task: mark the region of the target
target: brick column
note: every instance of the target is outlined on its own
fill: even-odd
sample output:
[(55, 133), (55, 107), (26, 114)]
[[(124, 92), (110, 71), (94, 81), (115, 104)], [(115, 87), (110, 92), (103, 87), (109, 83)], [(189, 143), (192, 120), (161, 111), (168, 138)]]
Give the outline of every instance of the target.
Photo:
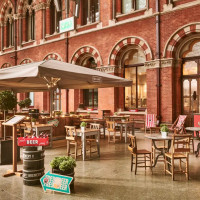
[(35, 40), (39, 42), (43, 37), (43, 11), (40, 7), (40, 9), (37, 9), (35, 12), (35, 17), (36, 25), (35, 29), (36, 27), (35, 36)]
[(4, 27), (1, 23), (1, 51), (3, 51), (4, 45)]
[(7, 45), (6, 43), (7, 41), (7, 27), (8, 26), (4, 25), (4, 48), (8, 46)]
[(26, 41), (26, 19), (24, 16), (22, 19), (22, 43)]
[(121, 14), (121, 10), (122, 8), (121, 4), (121, 0), (116, 0), (116, 14)]
[(48, 6), (46, 9), (46, 35), (50, 35), (50, 9)]

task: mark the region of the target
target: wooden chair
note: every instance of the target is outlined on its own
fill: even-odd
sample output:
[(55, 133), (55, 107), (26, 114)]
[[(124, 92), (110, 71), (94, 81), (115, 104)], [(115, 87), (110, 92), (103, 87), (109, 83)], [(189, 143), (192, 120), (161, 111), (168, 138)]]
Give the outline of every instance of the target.
[[(165, 153), (165, 167), (164, 165), (165, 175), (166, 173), (166, 172), (172, 175), (172, 180), (174, 180), (174, 175), (177, 174), (184, 173), (186, 176), (187, 181), (189, 178), (189, 162), (190, 144), (190, 139), (191, 135), (187, 134), (175, 134), (173, 135), (172, 146), (172, 152), (170, 153)], [(179, 160), (179, 170), (176, 170), (175, 172), (175, 160)], [(185, 165), (185, 170), (182, 169), (182, 163), (186, 164)], [(171, 167), (171, 170), (169, 170), (169, 167)], [(183, 161), (184, 159), (185, 161), (185, 162)]]
[[(151, 152), (145, 149), (138, 150), (137, 147), (136, 136), (134, 136), (130, 134), (128, 134), (128, 136), (130, 139), (130, 143), (128, 147), (128, 149), (131, 153), (131, 172), (133, 168), (133, 164), (135, 164), (135, 176), (137, 172), (137, 167), (144, 167), (146, 171), (147, 166), (148, 168), (149, 166), (152, 171), (152, 163), (151, 156)], [(151, 162), (150, 163), (150, 165), (147, 165), (147, 161)], [(138, 164), (143, 164), (144, 162), (144, 165), (140, 165)], [(135, 157), (135, 161), (134, 163), (134, 159)]]
[(71, 155), (70, 154), (70, 147), (71, 145), (75, 147), (75, 160), (77, 157), (78, 149), (81, 149), (81, 154), (79, 155), (82, 155), (82, 144), (80, 139), (78, 139), (76, 131), (76, 127), (74, 126), (65, 126), (66, 130), (66, 134), (67, 146), (67, 156)]
[(32, 136), (33, 134), (33, 130), (32, 123), (30, 122), (23, 122), (25, 123), (24, 134), (25, 135)]
[[(121, 142), (122, 136), (122, 132), (121, 134), (120, 130), (117, 130), (115, 124), (115, 122), (113, 121), (107, 121), (106, 124), (107, 124), (108, 138), (108, 143), (113, 142), (114, 142), (115, 144), (116, 140), (120, 140)], [(119, 133), (120, 134), (119, 139), (116, 139), (116, 134)], [(109, 133), (113, 133), (113, 140), (111, 140), (111, 134)]]
[[(90, 158), (93, 152), (94, 153), (98, 152), (96, 140), (95, 138), (86, 138), (86, 141), (89, 146), (90, 152)], [(92, 123), (90, 123), (90, 129), (98, 129), (100, 132), (100, 124)], [(92, 147), (96, 147), (96, 150), (94, 151), (92, 151)]]
[(72, 117), (73, 125), (74, 126), (77, 128), (80, 128), (80, 122), (81, 124), (80, 119), (80, 117)]

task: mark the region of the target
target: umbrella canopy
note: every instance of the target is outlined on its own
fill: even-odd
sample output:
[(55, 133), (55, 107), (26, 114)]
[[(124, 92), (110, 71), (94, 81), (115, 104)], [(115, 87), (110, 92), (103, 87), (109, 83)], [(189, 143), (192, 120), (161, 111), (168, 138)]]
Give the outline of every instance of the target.
[(56, 87), (62, 89), (85, 89), (96, 88), (117, 87), (132, 86), (132, 81), (116, 76), (108, 74), (94, 70), (84, 67), (63, 62), (54, 60), (49, 60), (45, 61), (37, 62), (23, 65), (19, 65), (3, 69), (0, 69), (0, 90), (12, 90), (16, 92), (45, 91), (52, 87)]

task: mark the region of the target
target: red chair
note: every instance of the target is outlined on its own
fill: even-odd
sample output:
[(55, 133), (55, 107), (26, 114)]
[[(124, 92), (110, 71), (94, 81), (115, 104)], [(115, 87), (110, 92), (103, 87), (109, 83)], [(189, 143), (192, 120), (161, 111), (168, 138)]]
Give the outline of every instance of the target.
[(156, 121), (156, 115), (154, 114), (146, 114), (145, 128), (145, 132), (146, 134), (146, 130), (151, 128), (152, 127), (156, 127), (156, 123), (157, 119)]

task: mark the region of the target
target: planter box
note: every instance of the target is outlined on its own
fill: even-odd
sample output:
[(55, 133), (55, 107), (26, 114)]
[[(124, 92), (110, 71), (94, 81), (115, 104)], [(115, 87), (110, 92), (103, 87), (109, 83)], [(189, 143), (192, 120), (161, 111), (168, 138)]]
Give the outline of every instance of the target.
[(73, 168), (71, 171), (64, 172), (58, 169), (56, 169), (52, 168), (52, 173), (58, 174), (66, 176), (73, 177), (73, 179), (70, 185), (70, 189), (73, 194), (74, 192), (74, 182), (75, 180), (74, 175), (75, 173)]
[[(13, 141), (11, 140), (0, 140), (0, 165), (5, 164), (12, 164), (13, 160)], [(20, 161), (20, 147), (17, 147), (17, 161)]]

